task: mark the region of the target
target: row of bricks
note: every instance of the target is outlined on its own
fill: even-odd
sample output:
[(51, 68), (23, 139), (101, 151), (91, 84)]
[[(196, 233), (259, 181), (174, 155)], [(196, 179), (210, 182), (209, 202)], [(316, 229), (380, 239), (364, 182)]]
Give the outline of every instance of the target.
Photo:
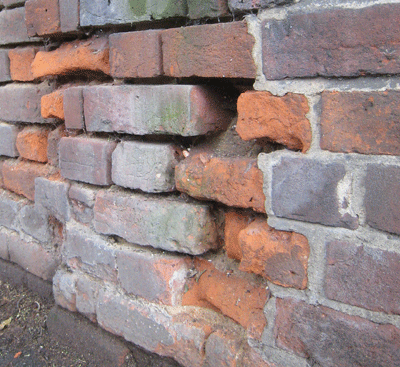
[[(267, 79), (281, 79), (289, 77), (340, 76), (348, 77), (369, 74), (397, 74), (399, 70), (398, 59), (393, 56), (397, 51), (398, 31), (400, 4), (380, 4), (360, 9), (329, 9), (317, 12), (305, 13), (288, 12), (287, 16), (280, 20), (266, 20), (262, 22), (262, 44), (263, 72)], [(251, 54), (254, 43), (253, 38), (247, 34), (247, 26), (241, 22), (205, 25), (161, 31), (162, 45), (160, 45), (160, 31), (133, 32), (113, 35), (114, 43), (118, 46), (110, 55), (115, 58), (115, 77), (149, 77), (163, 73), (176, 77), (182, 77), (194, 75), (208, 77), (255, 78), (256, 71)], [(4, 44), (29, 41), (28, 37), (18, 37), (16, 33), (21, 32), (21, 24), (16, 24), (24, 18), (24, 8), (0, 12), (0, 38)], [(38, 9), (47, 17), (46, 7), (39, 5)], [(375, 29), (373, 40), (365, 29)], [(343, 29), (351, 29), (352, 38), (347, 37), (348, 32), (343, 33)], [(43, 24), (38, 15), (33, 11), (35, 21)], [(160, 49), (163, 48), (163, 66), (161, 66)], [(388, 27), (388, 23), (396, 25)], [(198, 39), (203, 40), (199, 45)]]

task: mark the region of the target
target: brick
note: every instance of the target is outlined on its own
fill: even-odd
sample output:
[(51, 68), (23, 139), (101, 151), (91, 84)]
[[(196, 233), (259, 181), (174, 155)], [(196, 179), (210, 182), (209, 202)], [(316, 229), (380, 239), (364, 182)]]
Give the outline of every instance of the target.
[(4, 163), (2, 169), (4, 185), (7, 189), (25, 197), (33, 201), (35, 196), (35, 179), (38, 177), (48, 177), (52, 174), (54, 174), (54, 169), (50, 166), (39, 163), (13, 160), (9, 160)]
[(14, 7), (19, 5), (23, 5), (25, 2), (25, 0), (2, 0), (1, 3), (6, 7)]
[(63, 106), (65, 122), (66, 129), (72, 129), (83, 130), (85, 126), (84, 120), (83, 99), (83, 87), (73, 87), (65, 89), (63, 97)]
[(224, 23), (169, 29), (162, 32), (163, 52), (163, 59), (164, 71), (166, 75), (176, 77), (186, 77), (197, 76), (201, 77), (234, 78), (255, 78), (256, 70), (252, 55), (252, 50), (254, 43), (254, 38), (247, 33), (247, 27), (246, 22), (238, 22)]
[(98, 291), (102, 283), (100, 281), (96, 281), (92, 278), (81, 273), (77, 279), (76, 290), (76, 305), (77, 311), (85, 316), (95, 323), (97, 322), (96, 309), (97, 303)]
[(114, 131), (139, 135), (156, 134), (167, 134), (187, 136), (195, 136), (205, 134), (209, 132), (226, 128), (232, 117), (232, 113), (222, 108), (223, 96), (204, 86), (180, 85), (124, 85), (122, 86), (97, 86), (85, 88), (83, 93), (84, 101), (85, 124), (88, 131), (97, 131), (110, 132)]
[[(9, 261), (9, 257), (8, 240), (8, 232), (4, 231), (5, 230), (0, 230), (0, 258), (4, 260)], [(3, 264), (1, 263), (0, 263), (1, 266)]]
[(0, 157), (0, 189), (4, 188), (3, 179), (2, 169), (5, 159)]
[(81, 73), (82, 70), (87, 70), (109, 74), (110, 72), (108, 38), (95, 36), (88, 40), (79, 40), (63, 44), (58, 48), (52, 51), (38, 51), (32, 64), (32, 72), (35, 78), (52, 75), (60, 75), (70, 73)]
[(310, 250), (307, 238), (300, 234), (293, 232), (279, 231), (272, 228), (267, 224), (267, 220), (262, 218), (257, 218), (244, 229), (240, 231), (238, 239), (242, 254), (239, 270), (253, 273), (261, 275), (272, 282), (285, 287), (293, 287), (299, 289), (306, 289), (307, 285), (307, 269)]
[(42, 95), (50, 93), (52, 90), (52, 86), (45, 82), (41, 84), (10, 84), (0, 88), (0, 118), (2, 121), (13, 122), (42, 123), (53, 123), (51, 119), (46, 120), (42, 118), (40, 104)]
[(75, 312), (77, 311), (76, 304), (76, 287), (78, 279), (77, 275), (75, 274), (59, 268), (56, 272), (53, 278), (53, 291), (55, 303), (60, 306), (70, 311)]
[(22, 43), (31, 41), (27, 34), (27, 30), (25, 24), (25, 7), (20, 8), (4, 10), (0, 13), (0, 45), (14, 44), (18, 43)]
[(229, 8), (232, 12), (248, 11), (266, 8), (270, 7), (290, 4), (296, 2), (293, 0), (228, 0)]
[(163, 71), (162, 62), (161, 30), (148, 30), (144, 31), (112, 34), (109, 39), (110, 43), (110, 56), (111, 76), (118, 78), (148, 78), (162, 75)]
[(69, 192), (69, 198), (72, 200), (78, 201), (79, 202), (90, 208), (93, 208), (98, 190), (97, 189), (93, 187), (88, 185), (75, 183), (71, 183), (71, 186)]
[(30, 46), (31, 47), (17, 48), (9, 50), (10, 69), (10, 73), (12, 80), (17, 81), (32, 81), (35, 79), (32, 73), (31, 69), (31, 65), (39, 48)]
[(325, 293), (328, 298), (374, 311), (385, 312), (391, 314), (400, 314), (399, 300), (400, 298), (400, 286), (398, 286), (398, 274), (400, 274), (400, 255), (396, 253), (372, 248), (359, 244), (342, 241), (331, 241), (326, 244), (326, 262), (325, 285)]
[(0, 82), (6, 82), (11, 81), (10, 68), (10, 61), (8, 55), (8, 50), (0, 50)]
[(230, 206), (245, 208), (251, 208), (259, 212), (265, 212), (264, 204), (265, 198), (263, 191), (263, 179), (261, 171), (258, 169), (256, 159), (248, 158), (222, 158), (212, 157), (206, 153), (199, 153), (188, 157), (177, 166), (175, 173), (177, 189), (199, 199), (209, 199), (218, 201)]
[(47, 162), (48, 138), (49, 133), (49, 129), (44, 127), (34, 126), (29, 126), (24, 128), (20, 133), (19, 131), (16, 141), (16, 146), (21, 157), (30, 160), (45, 163)]
[(47, 155), (48, 163), (52, 165), (53, 166), (58, 167), (59, 165), (59, 147), (61, 139), (66, 136), (65, 126), (64, 125), (60, 125), (55, 129), (49, 132), (48, 137)]
[(366, 214), (366, 222), (372, 227), (393, 233), (400, 234), (400, 226), (399, 221), (400, 209), (399, 204), (400, 186), (398, 182), (400, 175), (400, 167), (392, 166), (374, 165), (368, 165), (364, 183), (366, 192), (364, 202)]
[(231, 211), (225, 214), (225, 221), (224, 234), (225, 248), (227, 256), (232, 259), (241, 260), (243, 256), (241, 247), (239, 241), (239, 235), (240, 231), (246, 228), (251, 222), (251, 221), (255, 219), (251, 216), (242, 214), (235, 212)]
[(27, 271), (45, 280), (51, 280), (60, 261), (55, 254), (45, 250), (42, 246), (35, 242), (27, 242), (21, 239), (17, 233), (13, 233), (7, 237), (10, 261), (19, 265)]
[(61, 32), (65, 33), (66, 32), (70, 32), (78, 30), (79, 26), (79, 0), (58, 0), (59, 7), (61, 26)]
[(53, 179), (49, 179), (41, 177), (37, 177), (35, 181), (35, 205), (38, 207), (42, 207), (46, 209), (55, 217), (61, 222), (63, 223), (69, 220), (70, 214), (69, 202), (68, 199), (69, 183)]
[(299, 150), (305, 152), (310, 148), (312, 137), (312, 133), (310, 123), (306, 116), (309, 110), (308, 102), (305, 96), (296, 94), (289, 93), (282, 97), (273, 96), (270, 92), (263, 92), (249, 91), (240, 95), (238, 101), (238, 119), (236, 129), (240, 137), (244, 140), (250, 140), (260, 138), (266, 138), (271, 141), (284, 145), (290, 149)]
[(63, 90), (58, 90), (48, 94), (42, 96), (41, 101), (41, 114), (43, 118), (56, 118), (64, 120), (63, 96)]
[(102, 191), (98, 193), (94, 209), (95, 213), (95, 227), (97, 232), (105, 234), (113, 234), (122, 237), (128, 241), (136, 244), (158, 248), (169, 251), (176, 251), (195, 255), (216, 248), (217, 235), (215, 222), (209, 206), (200, 204), (187, 203), (178, 199), (143, 195), (129, 192), (115, 191)]
[(206, 307), (216, 310), (229, 317), (247, 329), (252, 337), (259, 339), (267, 322), (263, 313), (263, 309), (270, 296), (270, 292), (266, 289), (265, 285), (260, 284), (217, 270), (210, 262), (196, 258), (194, 262), (197, 274), (189, 283), (188, 290), (183, 297), (183, 305), (188, 305)]
[(277, 313), (274, 333), (277, 340), (277, 346), (294, 352), (309, 359), (322, 366), (332, 367), (337, 366), (350, 367), (357, 366), (370, 367), (381, 366), (394, 367), (400, 364), (400, 330), (389, 324), (376, 324), (360, 317), (350, 316), (323, 306), (313, 306), (301, 301), (297, 301), (290, 299), (277, 299)]
[(112, 179), (114, 183), (120, 186), (135, 189), (139, 189), (145, 192), (155, 193), (160, 192), (170, 192), (175, 190), (175, 176), (174, 178), (175, 167), (179, 161), (181, 150), (179, 147), (168, 143), (154, 143), (128, 141), (119, 143), (112, 155)]
[(66, 240), (63, 247), (63, 259), (70, 268), (75, 269), (79, 269), (92, 276), (116, 283), (117, 279), (116, 248), (111, 242), (82, 225), (68, 223), (66, 229)]
[(180, 257), (167, 254), (140, 250), (125, 246), (117, 252), (117, 259), (118, 277), (122, 288), (127, 292), (146, 299), (153, 302), (174, 306), (181, 304), (182, 300), (182, 296), (185, 290), (187, 274), (191, 265), (191, 260), (187, 257)]
[(188, 0), (188, 15), (190, 19), (211, 18), (221, 17), (229, 15), (228, 0), (209, 0), (205, 1), (197, 0)]
[(327, 164), (316, 160), (301, 158), (294, 158), (284, 157), (279, 164), (273, 167), (272, 180), (272, 209), (276, 216), (332, 226), (354, 229), (358, 227), (358, 217), (349, 210), (350, 200), (346, 195), (339, 195), (339, 185), (345, 181), (346, 171), (343, 164), (335, 162)]
[(24, 232), (42, 243), (48, 243), (52, 240), (53, 236), (53, 229), (50, 223), (49, 218), (47, 211), (42, 208), (34, 207), (36, 206), (32, 204), (24, 206), (20, 212), (19, 217), (19, 223), (22, 230)]
[(0, 225), (10, 229), (14, 229), (15, 230), (17, 226), (16, 219), (20, 211), (27, 203), (26, 199), (22, 199), (16, 195), (15, 195), (4, 190), (0, 190)]
[(0, 156), (14, 157), (18, 157), (19, 155), (16, 145), (16, 142), (18, 134), (21, 129), (17, 126), (0, 122)]
[(112, 183), (111, 178), (111, 156), (117, 144), (117, 142), (94, 138), (91, 139), (82, 137), (71, 138), (61, 138), (60, 145), (60, 161), (61, 175), (65, 178), (80, 181), (97, 185), (109, 185)]
[[(400, 71), (399, 51), (399, 30), (400, 8), (399, 4), (381, 4), (376, 6), (354, 9), (331, 9), (307, 13), (290, 14), (283, 20), (267, 20), (262, 23), (262, 38), (263, 70), (267, 79), (282, 79), (287, 77), (342, 76), (350, 77), (369, 74), (396, 74)], [(392, 24), (398, 25), (393, 28)]]
[(87, 26), (99, 26), (117, 24), (125, 24), (130, 25), (138, 22), (161, 19), (172, 17), (181, 17), (186, 16), (186, 1), (182, 0), (144, 0), (130, 1), (118, 0), (111, 5), (107, 0), (100, 0), (95, 3), (89, 0), (80, 0), (80, 25), (84, 27)]
[(25, 5), (26, 13), (25, 21), (27, 30), (29, 36), (44, 35), (49, 35), (53, 34), (60, 33), (61, 29), (60, 13), (59, 10), (58, 0), (27, 0)]
[(321, 135), (321, 148), (335, 152), (373, 154), (379, 154), (400, 155), (400, 146), (399, 130), (397, 123), (400, 118), (400, 92), (396, 91), (386, 91), (384, 92), (353, 92), (349, 93), (327, 92), (322, 92)]

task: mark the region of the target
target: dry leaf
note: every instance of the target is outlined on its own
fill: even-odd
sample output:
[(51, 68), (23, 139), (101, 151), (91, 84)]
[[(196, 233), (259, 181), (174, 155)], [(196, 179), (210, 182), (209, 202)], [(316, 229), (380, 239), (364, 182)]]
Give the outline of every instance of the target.
[(6, 320), (0, 323), (0, 330), (2, 330), (8, 326), (8, 324), (9, 326), (12, 320), (12, 317), (11, 317)]

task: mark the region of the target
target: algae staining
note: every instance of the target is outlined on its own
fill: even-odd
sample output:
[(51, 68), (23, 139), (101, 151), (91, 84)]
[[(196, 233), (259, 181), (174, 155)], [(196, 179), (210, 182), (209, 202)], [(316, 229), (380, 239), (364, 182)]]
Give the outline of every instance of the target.
[(132, 11), (135, 16), (141, 16), (146, 15), (147, 9), (147, 0), (129, 0), (129, 5)]

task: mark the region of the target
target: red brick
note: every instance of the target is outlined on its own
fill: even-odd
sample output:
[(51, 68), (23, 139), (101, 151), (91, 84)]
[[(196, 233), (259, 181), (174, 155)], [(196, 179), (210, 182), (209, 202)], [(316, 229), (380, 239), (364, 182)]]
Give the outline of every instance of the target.
[(329, 367), (352, 367), (356, 366), (371, 367), (382, 366), (391, 367), (400, 366), (400, 330), (389, 324), (377, 324), (362, 318), (345, 314), (322, 306), (315, 306), (309, 305), (302, 301), (297, 301), (290, 299), (277, 299), (277, 313), (274, 332), (276, 338), (277, 346), (294, 352), (313, 361), (319, 365)]
[(255, 338), (260, 338), (262, 332), (267, 322), (264, 315), (263, 309), (270, 296), (270, 294), (266, 287), (239, 277), (219, 271), (210, 262), (201, 259), (195, 258), (195, 266), (197, 273), (189, 283), (188, 290), (183, 297), (183, 305), (191, 305), (211, 308), (222, 313), (231, 318), (247, 329), (249, 334)]
[(50, 129), (36, 126), (28, 126), (23, 129), (18, 135), (16, 141), (16, 146), (21, 157), (30, 160), (44, 163), (47, 162), (47, 158), (48, 138), (49, 130)]
[(294, 14), (290, 14), (283, 20), (267, 20), (262, 23), (262, 38), (263, 70), (267, 79), (282, 79), (288, 77), (335, 76), (355, 76), (369, 74), (397, 74), (400, 70), (400, 60), (398, 56), (400, 52), (400, 4), (382, 4), (364, 8), (352, 9), (330, 9), (309, 13), (305, 12)]
[(60, 165), (62, 177), (97, 185), (109, 185), (112, 183), (111, 178), (111, 155), (117, 145), (116, 141), (111, 141), (97, 138), (71, 137), (61, 138), (60, 145)]
[(108, 38), (95, 36), (88, 40), (79, 40), (64, 44), (57, 49), (52, 51), (38, 51), (32, 64), (32, 72), (35, 78), (51, 75), (56, 75), (77, 72), (84, 70), (102, 72), (106, 74), (110, 74), (109, 55)]
[(255, 78), (256, 70), (252, 55), (252, 50), (254, 43), (253, 37), (247, 33), (247, 26), (245, 22), (232, 22), (230, 23), (225, 23), (169, 29), (162, 32), (163, 50), (163, 59), (164, 71), (166, 75), (176, 77), (190, 77), (192, 76), (226, 78)]
[(163, 73), (162, 61), (161, 34), (161, 30), (148, 30), (138, 32), (120, 33), (114, 34), (110, 36), (110, 54), (111, 76), (118, 78), (146, 78), (158, 76)]
[(9, 51), (10, 65), (10, 71), (12, 80), (19, 81), (32, 81), (35, 79), (32, 73), (31, 65), (39, 48), (30, 46), (31, 47), (20, 48), (16, 48)]
[(28, 37), (27, 30), (25, 24), (25, 7), (20, 7), (20, 8), (4, 10), (0, 12), (0, 45), (12, 44), (33, 41)]
[(328, 298), (374, 311), (385, 312), (391, 314), (400, 314), (400, 256), (398, 253), (370, 248), (361, 244), (352, 243), (341, 241), (331, 241), (326, 246), (325, 294)]
[(258, 138), (266, 138), (274, 142), (284, 145), (290, 149), (299, 150), (305, 152), (310, 148), (312, 135), (310, 123), (306, 116), (309, 110), (308, 102), (305, 96), (296, 94), (289, 93), (282, 97), (273, 96), (268, 92), (259, 92), (252, 91), (241, 94), (238, 100), (238, 119), (236, 129), (240, 137), (244, 140), (250, 140)]
[(4, 185), (7, 189), (16, 193), (24, 196), (33, 201), (35, 193), (35, 179), (38, 177), (48, 177), (54, 173), (54, 169), (50, 166), (39, 163), (14, 160), (8, 160), (3, 165), (2, 169)]
[(241, 247), (239, 241), (239, 233), (248, 226), (253, 219), (255, 219), (248, 215), (240, 214), (232, 211), (225, 214), (225, 219), (224, 236), (225, 244), (225, 248), (227, 256), (232, 259), (241, 260), (243, 256)]
[(49, 94), (42, 96), (41, 101), (41, 114), (43, 118), (58, 118), (63, 120), (64, 118), (63, 96), (64, 90), (58, 90)]
[(27, 31), (29, 36), (42, 35), (46, 35), (58, 33), (61, 31), (61, 26), (59, 10), (58, 0), (27, 0), (25, 6), (26, 11), (26, 15), (25, 19)]
[(187, 158), (176, 166), (175, 172), (177, 189), (199, 199), (212, 200), (219, 201), (227, 205), (245, 208), (252, 208), (259, 212), (265, 212), (264, 204), (265, 198), (263, 191), (263, 179), (261, 171), (258, 169), (256, 159), (246, 158), (214, 158), (206, 153), (199, 153)]
[(68, 130), (70, 129), (83, 130), (85, 125), (84, 121), (83, 92), (83, 87), (73, 87), (65, 89), (63, 97), (63, 106), (65, 122), (65, 126)]
[(299, 289), (305, 289), (307, 286), (307, 274), (308, 260), (310, 251), (308, 241), (306, 237), (300, 234), (294, 232), (278, 231), (268, 226), (266, 219), (261, 218), (257, 218), (239, 233), (239, 243), (243, 255), (240, 264), (239, 269), (243, 271), (250, 272), (261, 275), (276, 284), (286, 287), (293, 287)]
[(333, 92), (322, 92), (322, 99), (321, 128), (321, 148), (335, 152), (340, 152), (349, 153), (354, 152), (368, 154), (379, 154), (400, 155), (400, 129), (398, 125), (400, 118), (400, 91), (386, 91), (384, 92), (353, 92), (349, 93)]

